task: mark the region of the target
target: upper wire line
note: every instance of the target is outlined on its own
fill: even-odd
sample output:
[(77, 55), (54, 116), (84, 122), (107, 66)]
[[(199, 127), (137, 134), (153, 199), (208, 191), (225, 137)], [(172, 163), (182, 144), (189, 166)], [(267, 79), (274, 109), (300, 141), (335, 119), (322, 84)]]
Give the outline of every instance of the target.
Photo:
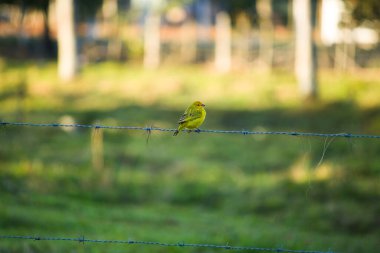
[[(380, 135), (361, 134), (343, 133), (324, 133), (308, 132), (286, 131), (258, 131), (236, 130), (221, 130), (203, 129), (199, 129), (194, 132), (201, 133), (231, 134), (252, 135), (278, 135), (297, 136), (320, 137), (327, 138), (325, 137), (339, 138), (361, 138), (380, 139)], [(8, 126), (31, 127), (49, 127), (72, 128), (86, 128), (105, 129), (128, 130), (137, 130), (146, 131), (150, 133), (153, 131), (170, 132), (174, 132), (177, 130), (172, 128), (152, 127), (128, 126), (114, 126), (94, 124), (73, 124), (51, 123), (42, 123), (20, 122), (11, 122), (1, 121), (0, 126)]]

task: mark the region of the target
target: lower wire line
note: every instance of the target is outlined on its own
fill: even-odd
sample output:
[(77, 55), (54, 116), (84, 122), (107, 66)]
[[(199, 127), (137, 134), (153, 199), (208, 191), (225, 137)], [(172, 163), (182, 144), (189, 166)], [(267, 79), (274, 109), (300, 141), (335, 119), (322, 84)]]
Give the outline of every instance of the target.
[(0, 239), (16, 239), (23, 240), (46, 241), (72, 241), (82, 243), (93, 243), (116, 244), (122, 244), (145, 245), (155, 246), (170, 247), (182, 247), (205, 248), (223, 249), (230, 250), (235, 250), (258, 251), (274, 252), (295, 253), (335, 253), (331, 251), (323, 251), (301, 250), (296, 250), (280, 248), (266, 248), (262, 247), (240, 246), (221, 245), (209, 244), (198, 244), (179, 242), (181, 243), (168, 243), (148, 241), (122, 240), (108, 240), (92, 239), (88, 239), (83, 236), (79, 237), (68, 238), (60, 237), (52, 237), (30, 236), (4, 235), (0, 235)]

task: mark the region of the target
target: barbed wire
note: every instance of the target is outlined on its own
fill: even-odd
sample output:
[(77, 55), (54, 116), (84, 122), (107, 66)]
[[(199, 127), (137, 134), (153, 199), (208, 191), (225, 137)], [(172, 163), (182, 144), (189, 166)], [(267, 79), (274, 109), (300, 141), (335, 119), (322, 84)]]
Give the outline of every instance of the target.
[(332, 251), (324, 251), (302, 250), (296, 250), (280, 248), (250, 247), (252, 246), (232, 246), (228, 245), (202, 244), (186, 243), (182, 242), (176, 243), (168, 243), (148, 241), (124, 240), (110, 240), (92, 239), (88, 239), (83, 236), (77, 237), (65, 238), (67, 237), (51, 237), (29, 236), (3, 235), (0, 235), (0, 239), (18, 239), (23, 240), (46, 241), (72, 241), (82, 243), (92, 243), (115, 244), (141, 245), (159, 246), (166, 247), (182, 247), (205, 248), (222, 249), (239, 251), (243, 250), (252, 251), (259, 251), (283, 253), (335, 253)]
[[(380, 135), (359, 134), (343, 133), (325, 133), (303, 132), (299, 132), (291, 131), (293, 132), (281, 131), (258, 131), (236, 130), (218, 130), (202, 129), (192, 130), (198, 133), (206, 133), (229, 134), (254, 135), (281, 135), (296, 136), (319, 137), (323, 137), (327, 138), (331, 137), (338, 138), (336, 137), (351, 138), (363, 138), (380, 139)], [(100, 125), (88, 124), (90, 125), (82, 124), (72, 124), (50, 123), (41, 123), (19, 122), (5, 122), (0, 122), (0, 126), (8, 126), (31, 127), (49, 127), (72, 128), (85, 128), (104, 129), (127, 130), (138, 130), (147, 131), (149, 134), (153, 131), (170, 132), (174, 132), (177, 130), (172, 128), (150, 127), (128, 126), (116, 126)]]
[[(241, 246), (220, 245), (210, 244), (201, 244), (178, 242), (180, 243), (170, 243), (147, 241), (125, 240), (112, 240), (88, 239), (83, 236), (79, 237), (55, 237), (33, 236), (3, 235), (0, 235), (0, 239), (15, 239), (41, 241), (73, 241), (81, 243), (93, 243), (116, 244), (161, 246), (168, 247), (183, 247), (206, 248), (233, 250), (242, 251), (242, 250), (255, 251), (294, 253), (333, 253), (333, 251), (296, 250), (280, 248), (267, 248), (263, 247)], [(72, 128), (104, 129), (129, 130), (139, 130), (146, 131), (150, 134), (152, 131), (173, 132), (177, 129), (154, 127), (122, 126), (119, 126), (76, 124), (46, 123), (14, 122), (0, 122), (0, 126), (38, 127), (49, 127)], [(194, 132), (201, 133), (239, 134), (246, 135), (278, 135), (301, 136), (328, 137), (364, 138), (380, 138), (380, 136), (374, 135), (340, 133), (327, 134), (323, 133), (288, 132), (259, 131), (232, 130), (204, 130), (199, 129)]]

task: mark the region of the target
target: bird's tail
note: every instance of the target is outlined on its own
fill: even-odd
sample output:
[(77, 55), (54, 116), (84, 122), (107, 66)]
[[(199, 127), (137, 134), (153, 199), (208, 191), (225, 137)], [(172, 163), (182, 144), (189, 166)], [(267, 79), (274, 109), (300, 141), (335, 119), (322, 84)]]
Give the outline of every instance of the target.
[(185, 126), (183, 124), (179, 124), (178, 128), (177, 129), (174, 133), (173, 136), (177, 136), (178, 135), (181, 130), (182, 132), (182, 130)]

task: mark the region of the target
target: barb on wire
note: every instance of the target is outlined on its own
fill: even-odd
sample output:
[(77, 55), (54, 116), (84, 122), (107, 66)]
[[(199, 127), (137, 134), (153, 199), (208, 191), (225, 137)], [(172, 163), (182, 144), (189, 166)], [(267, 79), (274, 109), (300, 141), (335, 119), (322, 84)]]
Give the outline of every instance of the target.
[(31, 236), (2, 235), (0, 235), (0, 239), (17, 239), (24, 240), (47, 241), (71, 241), (78, 242), (83, 244), (88, 243), (96, 243), (113, 244), (148, 245), (152, 246), (173, 247), (182, 247), (205, 248), (223, 249), (232, 250), (262, 251), (271, 252), (298, 253), (333, 253), (331, 250), (327, 251), (297, 250), (288, 249), (280, 248), (266, 248), (262, 247), (240, 246), (221, 245), (209, 244), (199, 244), (179, 242), (180, 243), (168, 243), (148, 241), (122, 240), (108, 240), (92, 239), (88, 239), (83, 236), (74, 238), (51, 237)]
[[(298, 136), (321, 137), (328, 137), (335, 138), (339, 137), (348, 138), (365, 138), (380, 139), (380, 135), (359, 134), (343, 133), (324, 133), (302, 132), (271, 131), (257, 131), (235, 130), (219, 130), (201, 129), (196, 132), (201, 133), (207, 133), (230, 134), (255, 135), (279, 135)], [(8, 126), (31, 127), (50, 127), (73, 128), (89, 128), (104, 129), (127, 130), (135, 130), (148, 131), (149, 133), (153, 131), (170, 132), (175, 132), (177, 129), (154, 127), (149, 127), (127, 126), (117, 126), (97, 125), (75, 124), (46, 123), (40, 123), (18, 122), (6, 122), (2, 121), (4, 122), (0, 122), (0, 126)]]
[(145, 130), (147, 134), (146, 143), (148, 145), (150, 139), (153, 126), (148, 126), (150, 127), (145, 127)]

